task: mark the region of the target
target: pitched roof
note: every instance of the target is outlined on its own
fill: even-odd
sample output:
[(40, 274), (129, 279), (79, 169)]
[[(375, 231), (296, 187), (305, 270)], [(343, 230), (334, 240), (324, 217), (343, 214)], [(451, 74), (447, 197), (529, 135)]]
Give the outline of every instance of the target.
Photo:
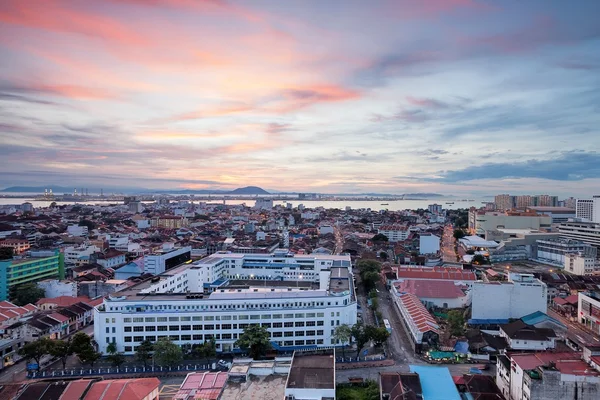
[(51, 304), (56, 304), (57, 307), (66, 307), (70, 306), (79, 302), (84, 302), (89, 301), (89, 297), (85, 296), (74, 297), (70, 296), (61, 296), (53, 298), (43, 298), (37, 301), (36, 305)]
[(420, 332), (424, 333), (428, 331), (432, 331), (439, 334), (439, 326), (435, 320), (416, 296), (412, 294), (402, 294), (399, 298), (414, 324)]
[(428, 268), (424, 267), (420, 268), (413, 267), (391, 266), (392, 270), (394, 270), (398, 278), (425, 279), (448, 280), (471, 281), (478, 280), (474, 272), (457, 268), (443, 267), (438, 267)]
[(160, 381), (155, 377), (150, 378), (126, 379), (105, 380), (94, 383), (84, 398), (84, 400), (140, 400), (146, 397), (160, 385)]
[(413, 294), (420, 298), (432, 298), (451, 299), (464, 297), (465, 293), (451, 281), (424, 280), (410, 279), (403, 280), (405, 281), (393, 283), (399, 293), (408, 293)]

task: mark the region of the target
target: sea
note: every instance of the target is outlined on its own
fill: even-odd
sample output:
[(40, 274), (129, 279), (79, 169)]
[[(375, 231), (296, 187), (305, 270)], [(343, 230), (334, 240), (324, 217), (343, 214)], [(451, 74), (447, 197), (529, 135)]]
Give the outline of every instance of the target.
[[(274, 200), (274, 205), (285, 205), (290, 202), (294, 208), (303, 203), (305, 208), (313, 208), (322, 207), (326, 209), (346, 209), (347, 206), (353, 209), (369, 209), (377, 211), (384, 210), (394, 211), (424, 209), (433, 204), (441, 204), (444, 209), (454, 209), (469, 208), (474, 206), (478, 208), (486, 203), (486, 199), (465, 199), (457, 200), (453, 198), (436, 198), (433, 199), (377, 200), (346, 200), (342, 199), (338, 200), (299, 199), (279, 200)], [(39, 208), (48, 207), (53, 201), (38, 200), (34, 200), (30, 197), (14, 197), (10, 198), (0, 198), (0, 206), (7, 205), (19, 205), (25, 202), (31, 202), (35, 208)], [(211, 204), (216, 204), (237, 205), (244, 204), (250, 207), (254, 206), (256, 200), (252, 199), (221, 199), (194, 201), (194, 203), (205, 202)], [(94, 200), (81, 203), (78, 204), (108, 205), (120, 203), (116, 201), (106, 201)], [(76, 204), (73, 201), (57, 201), (56, 205), (65, 205)]]

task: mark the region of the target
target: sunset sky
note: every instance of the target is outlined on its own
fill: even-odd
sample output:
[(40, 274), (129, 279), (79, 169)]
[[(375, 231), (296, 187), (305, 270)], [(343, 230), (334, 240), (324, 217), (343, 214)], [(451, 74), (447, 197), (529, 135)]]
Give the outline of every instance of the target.
[(254, 185), (269, 189), (335, 193), (375, 192), (392, 193), (432, 192), (453, 194), (536, 193), (582, 196), (600, 192), (600, 0), (526, 0), (481, 1), (475, 0), (306, 1), (142, 0), (64, 1), (1, 0), (0, 13), (0, 187), (51, 184), (76, 187), (225, 188)]

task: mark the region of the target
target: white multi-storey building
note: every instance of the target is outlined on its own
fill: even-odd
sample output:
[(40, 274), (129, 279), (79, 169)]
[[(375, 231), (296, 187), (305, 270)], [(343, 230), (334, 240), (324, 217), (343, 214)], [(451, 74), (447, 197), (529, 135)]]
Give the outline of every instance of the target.
[(573, 253), (565, 255), (564, 264), (564, 270), (577, 275), (591, 275), (595, 274), (598, 270), (598, 262), (596, 257), (591, 256), (584, 253), (578, 252), (580, 253)]
[(378, 234), (382, 234), (386, 236), (390, 242), (397, 242), (406, 240), (410, 232), (406, 226), (396, 225), (384, 225), (378, 228)]
[(336, 345), (332, 338), (334, 327), (345, 324), (352, 325), (357, 321), (356, 297), (350, 273), (351, 263), (349, 256), (320, 255), (292, 255), (277, 253), (272, 255), (256, 254), (215, 254), (194, 263), (181, 265), (151, 279), (109, 297), (95, 309), (95, 322), (94, 333), (101, 352), (105, 353), (109, 342), (115, 342), (119, 351), (132, 355), (139, 343), (146, 339), (153, 341), (167, 337), (178, 344), (196, 344), (214, 338), (219, 352), (235, 351), (235, 342), (248, 324), (260, 324), (269, 330), (274, 349), (288, 350)]
[(588, 221), (592, 221), (594, 213), (594, 199), (577, 199), (576, 206), (576, 217), (579, 218), (584, 219)]
[(88, 226), (70, 225), (67, 228), (67, 232), (69, 235), (79, 237), (84, 236), (88, 236)]
[(547, 310), (547, 285), (535, 277), (531, 274), (525, 274), (509, 273), (509, 281), (483, 283), (485, 282), (475, 282), (472, 287), (472, 319), (477, 320), (500, 320), (517, 319), (540, 310), (544, 314)]
[(578, 292), (578, 316), (579, 322), (583, 324), (597, 334), (600, 334), (600, 292), (587, 292), (589, 293)]
[(597, 195), (593, 196), (593, 209), (592, 218), (591, 220), (596, 223), (600, 223), (600, 195)]
[(192, 247), (188, 246), (180, 248), (171, 247), (170, 244), (164, 244), (162, 250), (145, 256), (144, 259), (144, 272), (158, 275), (186, 261), (190, 260)]
[(590, 244), (596, 248), (600, 248), (600, 223), (588, 222), (584, 222), (573, 220), (574, 221), (569, 221), (559, 225), (560, 238), (573, 239), (578, 240)]
[(81, 265), (88, 264), (90, 260), (90, 256), (95, 253), (102, 251), (100, 248), (94, 245), (82, 245), (77, 247), (68, 247), (64, 249), (64, 261), (66, 265), (75, 265), (79, 266)]

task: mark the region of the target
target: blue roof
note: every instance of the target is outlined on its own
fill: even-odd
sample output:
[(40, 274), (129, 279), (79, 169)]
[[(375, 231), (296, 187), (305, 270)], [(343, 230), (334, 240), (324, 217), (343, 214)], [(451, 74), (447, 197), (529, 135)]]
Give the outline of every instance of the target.
[(422, 366), (410, 365), (410, 372), (418, 373), (422, 389), (423, 398), (429, 400), (461, 400), (459, 393), (451, 375), (447, 367), (429, 366)]
[(534, 325), (545, 322), (552, 322), (556, 324), (565, 328), (566, 329), (566, 325), (559, 321), (555, 319), (540, 311), (537, 311), (533, 313), (525, 316), (520, 319), (524, 322), (529, 325)]

